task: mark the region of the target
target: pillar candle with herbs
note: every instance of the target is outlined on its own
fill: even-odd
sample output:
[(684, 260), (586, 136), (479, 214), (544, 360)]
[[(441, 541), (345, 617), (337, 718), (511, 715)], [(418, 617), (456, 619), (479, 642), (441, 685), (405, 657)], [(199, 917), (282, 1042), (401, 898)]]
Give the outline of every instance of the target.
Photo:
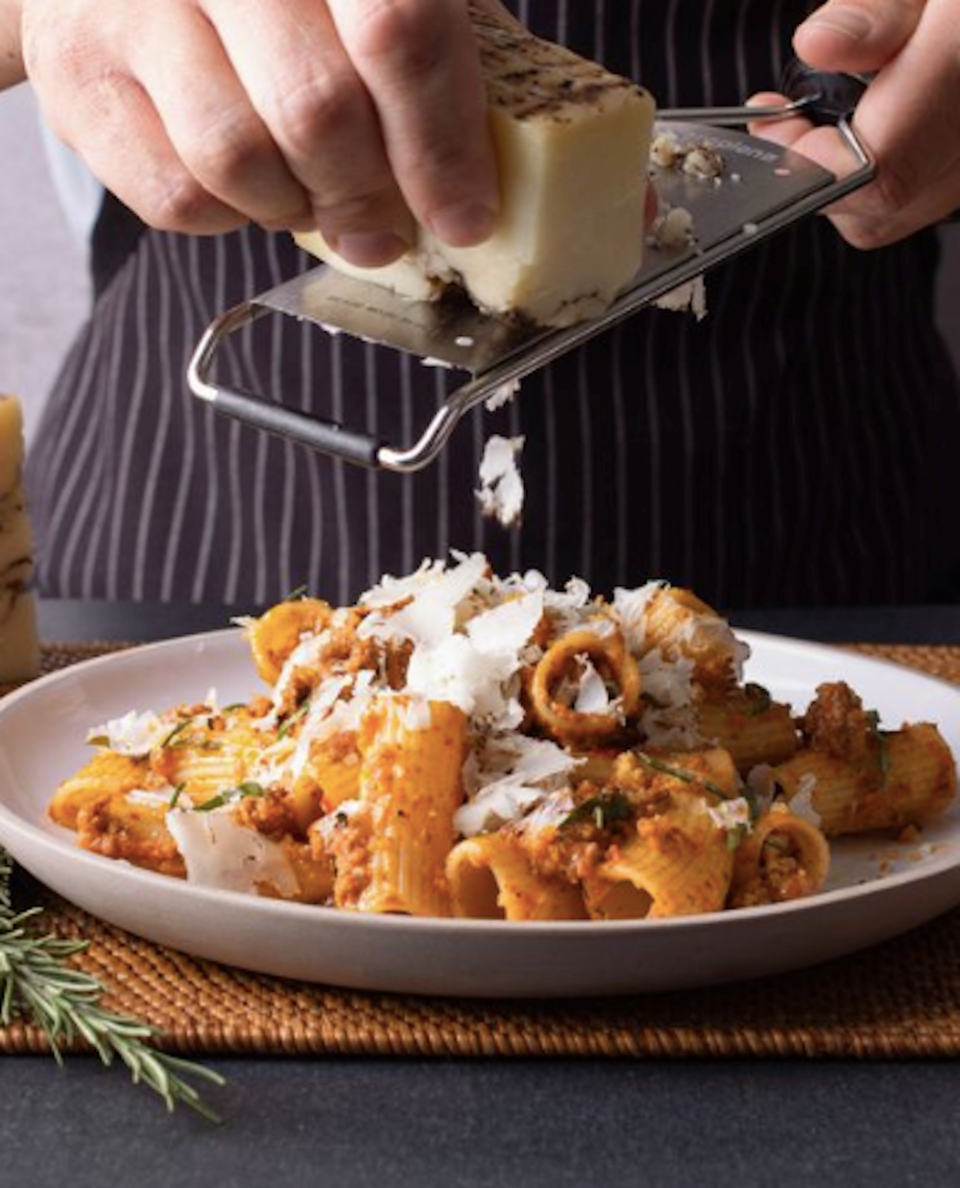
[(38, 675), (40, 658), (34, 601), (29, 587), (33, 576), (32, 535), (25, 502), (22, 479), (24, 455), (23, 418), (20, 402), (13, 396), (0, 396), (0, 683), (18, 682)]

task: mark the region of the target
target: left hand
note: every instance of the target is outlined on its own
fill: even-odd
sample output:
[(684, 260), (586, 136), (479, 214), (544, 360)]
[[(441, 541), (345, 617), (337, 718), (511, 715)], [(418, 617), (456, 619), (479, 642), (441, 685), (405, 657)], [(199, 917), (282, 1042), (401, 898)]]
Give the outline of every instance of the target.
[[(856, 130), (877, 163), (876, 181), (838, 202), (826, 212), (846, 240), (858, 248), (870, 249), (890, 244), (960, 209), (960, 0), (829, 0), (799, 27), (794, 36), (794, 50), (805, 63), (820, 70), (876, 74), (856, 111)], [(754, 133), (795, 149), (840, 176), (850, 171), (850, 155), (832, 127), (814, 128), (808, 121), (796, 118), (782, 121), (757, 123), (750, 128)], [(763, 93), (750, 102), (775, 103), (783, 97)]]

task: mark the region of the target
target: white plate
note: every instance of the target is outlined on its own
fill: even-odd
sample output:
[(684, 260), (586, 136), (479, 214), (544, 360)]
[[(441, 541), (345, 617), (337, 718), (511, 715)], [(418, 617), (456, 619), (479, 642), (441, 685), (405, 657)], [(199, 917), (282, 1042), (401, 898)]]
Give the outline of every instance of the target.
[[(246, 698), (259, 689), (246, 646), (237, 630), (175, 640), (89, 661), (35, 682), (0, 702), (0, 839), (17, 861), (50, 887), (88, 911), (147, 938), (200, 956), (266, 973), (357, 988), (463, 996), (575, 996), (664, 990), (744, 979), (812, 964), (855, 951), (909, 929), (960, 903), (960, 804), (923, 832), (922, 846), (863, 839), (833, 846), (837, 859), (829, 888), (816, 897), (775, 906), (651, 922), (514, 924), (362, 915), (200, 888), (78, 850), (71, 833), (47, 821), (44, 810), (59, 781), (80, 767), (90, 753), (84, 741), (88, 728), (133, 708), (158, 710), (202, 697), (214, 686), (223, 704)], [(960, 689), (901, 667), (807, 643), (743, 632), (753, 649), (748, 675), (800, 710), (820, 681), (845, 678), (892, 728), (905, 719), (938, 722), (955, 754), (960, 754)]]

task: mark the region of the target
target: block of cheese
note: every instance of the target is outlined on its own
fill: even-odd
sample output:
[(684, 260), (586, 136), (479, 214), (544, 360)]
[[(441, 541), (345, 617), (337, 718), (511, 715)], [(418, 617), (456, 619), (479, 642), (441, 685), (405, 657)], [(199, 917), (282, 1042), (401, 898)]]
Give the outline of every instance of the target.
[(393, 265), (366, 270), (349, 264), (330, 249), (318, 232), (296, 235), (299, 246), (349, 274), (375, 280), (415, 300), (434, 299), (450, 285), (460, 285), (481, 309), (501, 315), (517, 314), (542, 325), (565, 326), (600, 314), (633, 278), (642, 260), (648, 161), (655, 109), (652, 97), (637, 85), (558, 45), (541, 40), (521, 28), (471, 8), (487, 90), (490, 125), (501, 179), (501, 212), (493, 234), (484, 244), (469, 248), (450, 248), (422, 227), (416, 247)]
[(39, 672), (40, 656), (34, 601), (29, 586), (33, 576), (32, 535), (26, 509), (22, 481), (24, 451), (22, 411), (19, 401), (10, 396), (0, 396), (0, 683), (12, 683), (33, 677)]

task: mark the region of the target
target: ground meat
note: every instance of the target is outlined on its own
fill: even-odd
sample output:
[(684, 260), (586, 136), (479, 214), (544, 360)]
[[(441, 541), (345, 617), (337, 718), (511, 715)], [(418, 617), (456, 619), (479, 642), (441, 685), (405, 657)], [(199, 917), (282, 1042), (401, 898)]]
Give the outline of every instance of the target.
[(816, 697), (800, 721), (801, 730), (810, 749), (827, 753), (856, 767), (876, 766), (880, 744), (876, 715), (864, 709), (860, 698), (844, 681), (819, 685)]
[(270, 788), (261, 796), (247, 796), (240, 800), (235, 810), (235, 816), (239, 824), (246, 825), (275, 841), (280, 841), (287, 836), (296, 837), (301, 834), (293, 805), (286, 791), (280, 788)]
[(135, 865), (164, 874), (183, 878), (186, 874), (185, 866), (174, 841), (166, 829), (161, 813), (124, 804), (121, 811), (111, 796), (104, 796), (86, 805), (79, 811), (77, 819), (78, 844), (83, 848), (109, 858), (126, 860)]

